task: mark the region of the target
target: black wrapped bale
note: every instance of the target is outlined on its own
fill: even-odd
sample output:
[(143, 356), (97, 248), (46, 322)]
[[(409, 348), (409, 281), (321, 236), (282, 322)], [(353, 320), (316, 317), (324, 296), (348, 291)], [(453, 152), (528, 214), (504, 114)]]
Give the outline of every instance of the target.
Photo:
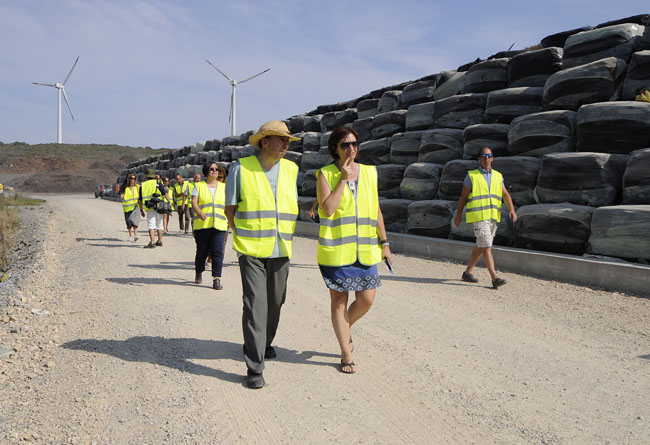
[(577, 114), (577, 151), (584, 151), (612, 153), (628, 153), (632, 151), (650, 146), (650, 104), (642, 102), (624, 101), (592, 104), (581, 107)]
[(510, 88), (517, 87), (543, 87), (549, 76), (561, 69), (563, 50), (561, 47), (550, 47), (523, 53), (513, 57), (508, 63), (507, 69), (508, 77), (508, 85)]
[(433, 128), (434, 123), (433, 118), (434, 113), (433, 112), (435, 102), (428, 102), (424, 103), (412, 105), (407, 109), (405, 124), (405, 128), (409, 131)]
[(556, 203), (565, 202), (596, 207), (612, 205), (620, 201), (622, 179), (628, 156), (603, 153), (558, 153), (544, 155), (535, 190), (535, 198), (538, 203)]
[(312, 115), (308, 116), (304, 119), (303, 127), (303, 131), (308, 132), (316, 132), (320, 133), (321, 129), (321, 121), (322, 117), (321, 113), (316, 115)]
[(542, 164), (542, 160), (538, 158), (525, 156), (509, 156), (507, 157), (496, 157), (492, 164), (492, 168), (502, 174), (504, 183), (516, 206), (530, 205), (535, 203), (534, 194), (534, 189), (537, 183), (538, 174)]
[[(503, 204), (501, 210), (501, 219), (497, 224), (497, 230), (493, 242), (495, 245), (510, 246), (514, 244), (514, 238), (513, 225), (509, 218), (509, 209)], [(457, 212), (457, 208), (453, 213), (452, 218), (452, 223), (450, 229), (449, 239), (462, 241), (475, 242), (476, 237), (475, 237), (472, 223), (466, 223), (466, 205), (462, 212), (462, 213), (460, 226), (456, 227), (453, 223)]]
[(502, 89), (507, 87), (507, 65), (510, 58), (498, 58), (484, 61), (471, 66), (467, 74), (467, 79), (465, 89), (466, 93), (485, 93), (490, 91)]
[(497, 123), (508, 124), (515, 118), (524, 115), (543, 111), (543, 104), (542, 100), (544, 92), (544, 88), (540, 87), (516, 87), (493, 91), (488, 94), (485, 112), (483, 119), (483, 123)]
[[(229, 162), (233, 160), (232, 154), (233, 150), (233, 146), (226, 145), (226, 146), (222, 145), (220, 153), (222, 154), (220, 156), (222, 161)], [(187, 162), (182, 162), (184, 163), (180, 165), (183, 165)]]
[(247, 146), (245, 145), (249, 144), (249, 137), (255, 133), (255, 131), (251, 130), (241, 134), (240, 136), (240, 140), (239, 145), (242, 146)]
[(358, 159), (359, 163), (374, 165), (386, 164), (390, 163), (391, 138), (386, 138), (376, 139), (361, 143), (359, 148)]
[(324, 114), (321, 120), (321, 129), (323, 132), (330, 131), (340, 126), (354, 122), (358, 117), (356, 108), (350, 108), (342, 111), (338, 111), (330, 112)]
[(602, 23), (596, 26), (595, 28), (601, 28), (609, 26), (614, 25), (629, 23), (634, 23), (646, 26), (650, 25), (650, 14), (640, 14), (638, 15), (630, 16), (623, 18), (615, 20)]
[(587, 244), (591, 231), (591, 223), (594, 207), (577, 205), (568, 203), (560, 203), (558, 204), (536, 204), (519, 207), (517, 211), (518, 218), (514, 225), (516, 235), (515, 246), (521, 248), (577, 255), (581, 255), (586, 252)]
[(318, 169), (311, 169), (306, 171), (302, 177), (302, 181), (300, 189), (300, 196), (317, 197), (317, 182), (316, 173)]
[[(315, 198), (311, 196), (299, 196), (298, 198), (299, 216), (299, 220), (309, 222), (314, 222), (314, 220), (309, 217), (309, 212), (315, 200)], [(317, 211), (314, 212), (317, 214)]]
[(400, 186), (406, 166), (398, 164), (385, 164), (376, 166), (378, 179), (378, 190), (379, 196), (386, 198), (401, 198), (399, 186)]
[(301, 167), (302, 157), (302, 153), (297, 152), (287, 151), (287, 152), (284, 157), (284, 158), (289, 160), (295, 163), (300, 167)]
[(391, 140), (390, 161), (394, 164), (399, 164), (408, 165), (418, 160), (420, 143), (422, 131), (409, 131), (411, 132), (399, 133), (392, 136)]
[(632, 56), (625, 77), (620, 97), (621, 100), (634, 100), (640, 88), (645, 88), (650, 90), (650, 50), (645, 50), (643, 51), (635, 52)]
[(319, 151), (322, 153), (326, 154), (328, 153), (324, 153), (323, 148), (327, 148), (329, 143), (329, 139), (332, 133), (332, 131), (329, 131), (321, 133), (320, 140), (320, 146)]
[(454, 211), (457, 206), (456, 202), (441, 200), (426, 200), (424, 201), (414, 201), (408, 207), (408, 218), (406, 228), (406, 233), (416, 235), (448, 239)]
[(290, 133), (294, 134), (299, 133), (304, 131), (304, 121), (306, 117), (305, 115), (297, 115), (289, 118), (284, 121), (286, 123)]
[(351, 127), (359, 134), (360, 143), (368, 141), (372, 138), (372, 126), (374, 118), (372, 117), (366, 117), (368, 118), (358, 119), (354, 121)]
[(625, 24), (614, 25), (582, 32), (574, 34), (568, 37), (564, 45), (563, 64), (564, 69), (586, 64), (601, 59), (609, 57), (615, 57), (623, 60), (627, 63), (637, 44), (642, 41), (645, 27), (637, 24), (627, 23)]
[(599, 255), (611, 256), (638, 261), (643, 260), (647, 262), (650, 258), (650, 205), (620, 205), (599, 208), (594, 210), (591, 226), (591, 235), (589, 239), (588, 252)]
[(575, 34), (593, 29), (593, 27), (589, 26), (578, 28), (553, 34), (546, 37), (541, 40), (540, 45), (542, 48), (557, 47), (561, 47), (563, 48), (568, 37)]
[(358, 102), (357, 109), (358, 119), (363, 119), (373, 117), (377, 114), (378, 105), (379, 103), (379, 99), (366, 99)]
[(460, 198), (464, 181), (468, 171), (477, 169), (479, 165), (478, 161), (472, 160), (453, 160), (445, 164), (442, 172), (438, 192), (438, 198), (445, 200), (453, 200), (457, 201)]
[[(236, 135), (232, 136), (228, 136), (222, 139), (222, 146), (236, 146), (240, 145), (241, 137), (240, 135)], [(189, 155), (189, 153), (184, 153), (185, 156)]]
[(379, 203), (382, 213), (385, 227), (388, 232), (405, 233), (406, 223), (408, 217), (408, 206), (414, 201), (406, 199), (396, 199), (380, 198)]
[(622, 183), (623, 187), (623, 204), (650, 204), (650, 148), (633, 151), (630, 155), (624, 174)]
[(441, 74), (433, 94), (434, 100), (441, 100), (449, 97), (466, 93), (466, 89), (467, 73), (464, 71), (461, 72), (457, 71), (443, 71)]
[(619, 96), (621, 83), (625, 72), (626, 64), (623, 60), (614, 57), (610, 57), (560, 71), (550, 76), (545, 84), (543, 99), (544, 108), (548, 110), (557, 109), (577, 110), (582, 105), (593, 103), (617, 100)]
[(328, 154), (323, 154), (319, 152), (311, 151), (307, 151), (302, 153), (301, 162), (300, 167), (302, 171), (313, 169), (318, 169), (330, 163), (332, 157)]
[(400, 107), (403, 109), (407, 109), (410, 105), (433, 101), (433, 95), (437, 81), (437, 77), (433, 79), (424, 81), (417, 81), (406, 86), (402, 91), (400, 98)]
[(516, 118), (511, 122), (508, 134), (508, 153), (512, 156), (518, 155), (535, 156), (541, 157), (545, 154), (559, 152), (572, 152), (576, 150), (575, 132), (576, 128), (577, 113), (572, 111), (562, 111), (558, 110), (531, 114)]
[(374, 139), (390, 136), (405, 130), (405, 122), (407, 110), (397, 110), (383, 113), (376, 115), (373, 119), (373, 123), (371, 132)]
[(321, 132), (304, 132), (302, 139), (303, 152), (312, 151), (318, 151), (321, 146), (320, 140), (321, 136)]
[(400, 193), (402, 198), (414, 200), (429, 200), (436, 199), (441, 173), (444, 166), (437, 164), (415, 162), (407, 167), (404, 173), (403, 179), (400, 185)]
[(443, 99), (434, 102), (434, 123), (436, 127), (457, 128), (463, 129), (470, 125), (482, 123), (482, 120), (487, 100), (487, 93), (473, 93), (469, 94), (458, 95)]
[(299, 153), (303, 151), (303, 144), (302, 137), (303, 139), (305, 133), (301, 131), (302, 132), (293, 133), (296, 137), (300, 138), (299, 140), (290, 142), (288, 150), (294, 152), (299, 152)]
[(377, 114), (380, 114), (400, 109), (400, 97), (403, 91), (399, 90), (390, 90), (384, 92), (379, 100), (377, 107)]
[(423, 132), (420, 145), (418, 161), (444, 165), (448, 162), (455, 159), (461, 159), (463, 152), (463, 134), (464, 130), (441, 128)]
[(509, 124), (477, 124), (466, 127), (463, 132), (463, 159), (477, 159), (482, 148), (487, 146), (491, 149), (495, 157), (507, 156), (508, 138)]

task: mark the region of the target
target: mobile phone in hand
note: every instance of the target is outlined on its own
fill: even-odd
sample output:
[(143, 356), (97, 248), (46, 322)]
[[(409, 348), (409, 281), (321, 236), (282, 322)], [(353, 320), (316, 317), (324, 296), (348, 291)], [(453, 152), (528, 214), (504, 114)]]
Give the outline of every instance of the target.
[(395, 272), (391, 263), (386, 256), (384, 259), (384, 263), (385, 263), (387, 268), (391, 275), (395, 275)]

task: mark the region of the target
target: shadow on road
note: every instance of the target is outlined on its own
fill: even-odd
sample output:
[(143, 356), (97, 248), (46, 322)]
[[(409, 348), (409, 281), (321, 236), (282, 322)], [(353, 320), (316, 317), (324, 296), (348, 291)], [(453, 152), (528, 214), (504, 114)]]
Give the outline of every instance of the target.
[(413, 282), (412, 283), (440, 284), (444, 284), (460, 286), (467, 286), (471, 284), (465, 283), (461, 280), (457, 279), (426, 278), (412, 277), (406, 277), (387, 275), (380, 274), (381, 281)]
[(116, 242), (127, 241), (117, 238), (93, 238), (77, 237), (76, 240), (77, 242), (90, 241), (111, 241)]
[[(175, 369), (193, 374), (217, 378), (224, 381), (234, 383), (243, 383), (245, 367), (243, 360), (242, 344), (213, 340), (203, 340), (192, 338), (169, 338), (145, 336), (138, 336), (122, 340), (79, 339), (62, 344), (62, 348), (109, 355), (125, 361), (150, 363)], [(321, 366), (332, 366), (332, 363), (313, 361), (311, 359), (318, 356), (325, 357), (339, 357), (335, 354), (320, 353), (313, 351), (297, 351), (276, 347), (277, 357), (272, 361), (280, 361)], [(242, 374), (236, 374), (190, 362), (194, 359), (199, 360), (234, 360), (242, 363)]]
[(189, 269), (194, 270), (194, 261), (189, 262), (162, 262), (154, 264), (129, 264), (128, 267), (142, 268), (147, 269), (166, 269), (170, 270), (185, 269)]
[(642, 355), (638, 357), (642, 359), (650, 360), (650, 354), (646, 355)]
[(140, 284), (145, 285), (190, 285), (190, 284), (194, 285), (194, 281), (184, 280), (175, 280), (163, 278), (149, 277), (127, 277), (123, 278), (115, 277), (110, 277), (105, 280), (112, 283), (130, 285), (136, 285)]

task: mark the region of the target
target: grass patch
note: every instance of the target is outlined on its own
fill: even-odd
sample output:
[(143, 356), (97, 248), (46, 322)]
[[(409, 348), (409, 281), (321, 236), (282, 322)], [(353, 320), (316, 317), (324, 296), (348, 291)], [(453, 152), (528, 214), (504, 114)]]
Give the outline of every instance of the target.
[(45, 200), (24, 197), (17, 195), (8, 198), (0, 194), (0, 271), (6, 270), (7, 264), (7, 257), (13, 238), (18, 230), (20, 220), (18, 207), (23, 206), (37, 206), (42, 204)]

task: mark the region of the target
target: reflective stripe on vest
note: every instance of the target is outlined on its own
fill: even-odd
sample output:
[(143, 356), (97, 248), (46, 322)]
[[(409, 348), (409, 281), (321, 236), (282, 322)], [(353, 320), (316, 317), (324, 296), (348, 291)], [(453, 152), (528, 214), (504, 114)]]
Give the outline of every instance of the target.
[(146, 205), (147, 202), (153, 197), (161, 197), (160, 192), (157, 187), (157, 179), (152, 179), (144, 182), (141, 187), (141, 192), (143, 204), (146, 209), (154, 208)]
[(136, 186), (132, 187), (129, 186), (125, 189), (122, 202), (123, 206), (123, 211), (126, 212), (132, 211), (137, 205), (139, 198), (139, 187)]
[(207, 217), (203, 222), (195, 212), (193, 222), (193, 230), (199, 230), (209, 228), (214, 228), (223, 231), (227, 231), (227, 220), (224, 212), (225, 206), (225, 184), (217, 182), (217, 186), (214, 194), (214, 198), (208, 187), (206, 182), (202, 181), (196, 185), (198, 192), (198, 205), (202, 213)]
[(238, 205), (234, 218), (235, 230), (233, 234), (233, 248), (243, 254), (264, 259), (272, 255), (278, 235), (282, 241), (287, 255), (291, 259), (292, 253), (292, 240), (298, 214), (298, 206), (296, 196), (296, 187), (298, 168), (294, 162), (284, 159), (280, 159), (276, 196), (274, 196), (266, 175), (256, 156), (251, 156), (239, 159), (240, 167), (240, 176), (241, 200)]
[[(353, 194), (346, 185), (338, 209), (329, 217), (324, 214), (323, 210), (319, 207), (319, 215), (320, 221), (317, 260), (319, 265), (330, 266), (343, 266), (353, 264), (358, 260), (362, 264), (369, 266), (381, 262), (382, 252), (376, 230), (379, 208), (377, 188), (377, 172), (374, 166), (360, 164), (357, 198), (356, 203)], [(322, 174), (332, 190), (336, 187), (340, 179), (340, 171), (334, 163), (319, 170), (318, 173)]]
[(472, 185), (472, 190), (467, 199), (466, 219), (467, 223), (472, 223), (481, 221), (494, 220), (499, 222), (501, 218), (502, 197), (503, 183), (502, 175), (492, 168), (490, 189), (488, 189), (488, 184), (480, 170), (476, 169), (468, 172)]

